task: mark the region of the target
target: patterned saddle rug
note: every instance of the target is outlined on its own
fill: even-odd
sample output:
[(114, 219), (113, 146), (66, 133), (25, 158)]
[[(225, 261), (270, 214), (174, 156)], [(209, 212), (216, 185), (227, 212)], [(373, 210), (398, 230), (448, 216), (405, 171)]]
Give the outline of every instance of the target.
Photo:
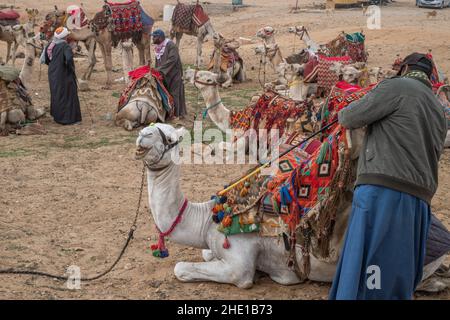
[(318, 86), (324, 89), (328, 92), (339, 80), (339, 76), (334, 72), (330, 70), (332, 67), (334, 62), (338, 62), (344, 65), (351, 64), (352, 60), (350, 56), (342, 56), (328, 57), (324, 55), (319, 55), (318, 63), (317, 80)]
[(343, 33), (338, 36), (334, 39), (325, 45), (325, 48), (321, 50), (321, 53), (329, 57), (345, 56), (349, 56), (354, 62), (367, 62), (367, 58), (368, 56), (365, 50), (365, 37), (362, 33), (358, 32), (357, 33), (349, 34)]
[(132, 80), (128, 87), (123, 92), (119, 100), (117, 113), (132, 100), (149, 101), (156, 102), (158, 117), (163, 123), (168, 118), (172, 118), (174, 110), (173, 105), (174, 105), (173, 98), (164, 85), (162, 75), (154, 69), (151, 69), (147, 66), (143, 66), (129, 73), (130, 77)]
[(265, 129), (269, 131), (272, 129), (278, 129), (281, 137), (284, 133), (287, 125), (288, 118), (297, 119), (302, 115), (309, 112), (310, 108), (308, 102), (301, 102), (292, 100), (282, 96), (278, 93), (274, 91), (268, 90), (262, 94), (257, 102), (239, 111), (232, 111), (230, 115), (230, 125), (232, 129), (246, 131), (250, 129)]
[(97, 13), (94, 17), (92, 24), (93, 31), (97, 32), (106, 28), (112, 31), (112, 35), (113, 45), (116, 47), (120, 41), (123, 41), (131, 39), (135, 44), (140, 42), (144, 32), (148, 33), (154, 21), (142, 8), (139, 1), (135, 0), (132, 0), (126, 3), (114, 3), (106, 2), (102, 11)]
[(200, 4), (190, 5), (178, 3), (175, 7), (172, 17), (172, 26), (181, 31), (188, 32), (196, 33), (199, 28), (209, 21), (209, 18), (203, 8)]
[[(220, 63), (220, 70), (223, 72), (227, 72), (229, 68), (233, 67), (237, 61), (238, 62), (239, 62), (243, 68), (243, 61), (236, 49), (224, 47), (226, 48), (222, 48), (221, 52)], [(211, 59), (208, 69), (210, 71), (214, 69), (216, 50), (214, 50)]]

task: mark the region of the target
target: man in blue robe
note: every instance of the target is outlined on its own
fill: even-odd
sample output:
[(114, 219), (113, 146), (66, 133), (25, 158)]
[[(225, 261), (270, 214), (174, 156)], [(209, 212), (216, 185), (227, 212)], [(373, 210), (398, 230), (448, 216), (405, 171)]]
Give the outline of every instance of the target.
[(432, 71), (432, 62), (426, 55), (415, 53), (405, 58), (397, 77), (383, 81), (361, 99), (351, 104), (339, 113), (339, 122), (345, 127), (351, 129), (367, 127), (367, 132), (358, 163), (358, 171), (352, 210), (345, 241), (329, 298), (349, 300), (360, 299), (412, 299), (414, 290), (422, 278), (427, 238), (431, 216), (430, 204), (438, 186), (438, 162), (443, 151), (447, 128), (443, 108), (433, 93), (430, 78)]

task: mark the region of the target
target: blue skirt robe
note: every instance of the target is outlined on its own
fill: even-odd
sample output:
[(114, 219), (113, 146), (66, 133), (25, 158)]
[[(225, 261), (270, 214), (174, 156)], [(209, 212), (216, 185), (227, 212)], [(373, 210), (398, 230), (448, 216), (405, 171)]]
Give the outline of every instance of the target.
[(355, 190), (353, 201), (353, 206), (345, 241), (329, 297), (330, 300), (383, 299), (412, 299), (415, 288), (421, 281), (426, 250), (426, 244), (431, 216), (430, 206), (424, 201), (414, 196), (387, 188), (373, 185), (360, 185)]

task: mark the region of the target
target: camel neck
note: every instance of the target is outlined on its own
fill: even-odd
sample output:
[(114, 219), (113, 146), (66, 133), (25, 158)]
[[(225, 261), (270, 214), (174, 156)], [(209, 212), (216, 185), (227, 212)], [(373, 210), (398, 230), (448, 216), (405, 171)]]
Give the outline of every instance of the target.
[(217, 87), (209, 86), (202, 89), (201, 92), (206, 104), (208, 114), (213, 122), (217, 125), (220, 130), (225, 131), (229, 129), (229, 125), (230, 111), (222, 104), (220, 96)]
[(19, 77), (24, 85), (28, 88), (29, 81), (31, 80), (34, 62), (34, 61), (36, 57), (36, 48), (29, 44), (27, 44), (25, 50), (25, 58)]
[[(180, 186), (180, 167), (173, 163), (166, 168), (160, 171), (151, 171), (147, 169), (148, 190), (150, 207), (155, 223), (162, 232), (168, 231), (179, 214), (185, 199)], [(212, 203), (208, 202), (198, 204), (189, 202), (185, 210), (181, 221), (169, 237), (172, 241), (185, 245), (200, 248), (207, 248), (206, 239), (207, 230), (211, 227), (212, 223), (211, 215)]]

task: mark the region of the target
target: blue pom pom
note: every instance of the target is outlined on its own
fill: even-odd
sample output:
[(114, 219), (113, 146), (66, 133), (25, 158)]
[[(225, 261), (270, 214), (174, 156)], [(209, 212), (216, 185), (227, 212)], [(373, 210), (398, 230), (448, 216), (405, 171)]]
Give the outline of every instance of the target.
[(217, 217), (220, 223), (222, 221), (225, 215), (226, 214), (222, 211), (220, 211), (219, 213), (218, 211)]
[(217, 224), (220, 223), (220, 220), (219, 220), (217, 215), (213, 215), (212, 217), (213, 221)]
[(160, 258), (167, 258), (169, 255), (167, 248), (166, 250), (161, 250), (160, 253)]
[(220, 204), (225, 204), (227, 201), (227, 197), (226, 196), (222, 196), (221, 198), (220, 196)]

